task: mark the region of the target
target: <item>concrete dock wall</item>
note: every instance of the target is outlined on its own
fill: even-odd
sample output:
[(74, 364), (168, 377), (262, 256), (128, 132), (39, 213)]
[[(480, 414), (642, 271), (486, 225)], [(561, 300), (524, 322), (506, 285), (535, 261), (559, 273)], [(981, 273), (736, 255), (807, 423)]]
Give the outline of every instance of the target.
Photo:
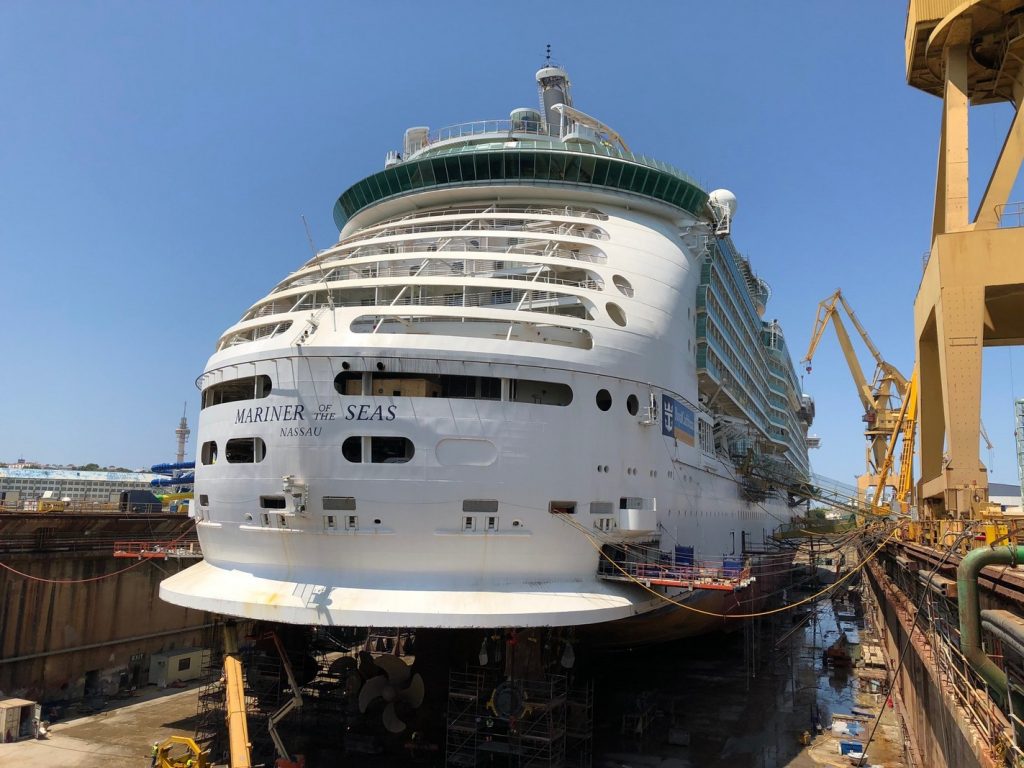
[[(113, 695), (120, 689), (147, 684), (151, 653), (203, 644), (205, 627), (213, 620), (209, 614), (171, 605), (158, 599), (159, 581), (195, 563), (195, 559), (139, 561), (114, 557), (108, 552), (46, 552), (3, 555), (3, 563), (36, 578), (27, 578), (0, 568), (0, 694), (44, 701), (75, 701), (85, 697)], [(54, 583), (62, 580), (77, 581), (92, 579), (83, 583)]]
[[(931, 657), (931, 650), (919, 626), (908, 649), (896, 682), (896, 689), (903, 701), (908, 730), (927, 768), (995, 768), (999, 764), (993, 758), (982, 736), (970, 722), (970, 716), (957, 702), (947, 683), (941, 681)], [(874, 618), (882, 636), (891, 674), (895, 668), (913, 621), (912, 606), (888, 579), (884, 570), (875, 563), (870, 563), (865, 572), (876, 599), (879, 613)]]

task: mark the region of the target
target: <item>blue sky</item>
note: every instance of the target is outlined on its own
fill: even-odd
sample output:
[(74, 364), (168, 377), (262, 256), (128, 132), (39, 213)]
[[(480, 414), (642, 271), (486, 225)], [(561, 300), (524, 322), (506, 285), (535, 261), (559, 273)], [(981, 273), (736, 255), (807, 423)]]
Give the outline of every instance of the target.
[[(425, 3), (63, 3), (6, 1), (0, 5), (0, 275), (6, 326), (2, 346), (6, 370), (0, 385), (0, 458), (142, 466), (172, 458), (183, 402), (193, 423), (199, 414), (195, 381), (221, 332), (309, 254), (300, 216), (306, 215), (318, 248), (337, 239), (330, 211), (339, 192), (381, 167), (386, 150), (398, 147), (405, 127), (504, 117), (511, 108), (536, 102), (533, 77), (548, 42), (572, 76), (577, 106), (614, 126), (636, 150), (686, 169), (709, 188), (728, 187), (740, 198), (733, 239), (774, 290), (769, 315), (782, 321), (795, 360), (803, 356), (819, 301), (841, 286), (886, 357), (907, 372), (913, 363), (912, 305), (929, 239), (940, 102), (904, 84), (904, 3), (882, 0), (850, 5), (816, 2), (501, 4), (471, 2)], [(852, 382), (830, 331), (804, 384), (818, 405), (816, 471), (848, 481), (864, 466), (860, 412)], [(985, 424), (996, 448), (981, 451), (996, 481), (1016, 482), (1011, 399), (1024, 391), (1024, 354), (995, 348), (985, 352)], [(976, 201), (1012, 113), (1004, 104), (972, 112), (973, 197)]]

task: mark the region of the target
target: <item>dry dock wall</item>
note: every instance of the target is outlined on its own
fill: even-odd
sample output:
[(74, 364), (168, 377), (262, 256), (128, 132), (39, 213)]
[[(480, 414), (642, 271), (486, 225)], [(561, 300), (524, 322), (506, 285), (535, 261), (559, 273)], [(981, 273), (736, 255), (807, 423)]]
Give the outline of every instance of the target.
[[(213, 620), (210, 614), (170, 605), (158, 599), (159, 581), (198, 561), (194, 559), (138, 560), (112, 557), (111, 536), (131, 534), (141, 524), (157, 529), (157, 537), (170, 539), (192, 521), (129, 520), (124, 522), (78, 520), (74, 522), (76, 551), (54, 551), (53, 540), (66, 547), (70, 530), (50, 538), (35, 536), (36, 544), (24, 546), (26, 530), (38, 525), (68, 527), (68, 520), (45, 522), (38, 515), (31, 521), (0, 520), (0, 562), (9, 568), (0, 568), (0, 696), (15, 696), (47, 702), (67, 702), (116, 694), (118, 690), (147, 684), (152, 653), (203, 645), (205, 629)], [(94, 536), (105, 541), (91, 550), (84, 543)], [(13, 552), (11, 542), (19, 542), (21, 551)]]
[[(931, 658), (931, 651), (919, 628), (906, 653), (896, 684), (896, 689), (903, 701), (908, 729), (925, 766), (932, 768), (996, 768), (1000, 765), (993, 758), (981, 736), (970, 723), (968, 713), (955, 703), (947, 685), (941, 682)], [(890, 675), (895, 668), (913, 620), (912, 606), (891, 582), (882, 567), (872, 562), (865, 571), (880, 613), (873, 618), (880, 629), (889, 663)]]

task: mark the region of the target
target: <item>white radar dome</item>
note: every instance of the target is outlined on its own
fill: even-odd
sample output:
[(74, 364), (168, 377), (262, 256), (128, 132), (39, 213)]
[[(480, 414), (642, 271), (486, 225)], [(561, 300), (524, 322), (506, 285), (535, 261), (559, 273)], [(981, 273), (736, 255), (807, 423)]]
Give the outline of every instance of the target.
[(728, 210), (730, 219), (735, 217), (737, 207), (737, 199), (734, 193), (726, 189), (716, 189), (709, 194), (709, 199), (712, 205), (720, 210), (724, 208)]

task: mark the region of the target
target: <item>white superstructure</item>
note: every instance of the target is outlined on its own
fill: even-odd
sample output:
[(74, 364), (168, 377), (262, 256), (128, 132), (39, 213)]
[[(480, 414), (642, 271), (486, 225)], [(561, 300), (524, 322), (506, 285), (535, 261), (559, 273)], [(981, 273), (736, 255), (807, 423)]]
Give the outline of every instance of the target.
[[(537, 74), (542, 109), (517, 108), (509, 120), (474, 123), (436, 132), (417, 127), (406, 132), (402, 154), (390, 152), (384, 169), (343, 193), (335, 208), (341, 239), (284, 279), (223, 335), (203, 374), (194, 510), (206, 560), (163, 582), (163, 599), (219, 613), (292, 623), (416, 627), (575, 625), (618, 620), (663, 608), (663, 602), (627, 579), (599, 577), (601, 546), (627, 560), (622, 543), (671, 563), (713, 566), (733, 577), (745, 541), (758, 541), (792, 513), (776, 491), (740, 474), (741, 465), (769, 463), (799, 477), (807, 472), (805, 433), (814, 404), (800, 394), (778, 325), (760, 320), (769, 293), (727, 237), (736, 198), (724, 192), (709, 207), (707, 193), (675, 168), (631, 153), (615, 131), (572, 107), (565, 70), (547, 66)], [(689, 600), (702, 600), (701, 591), (663, 590)]]

